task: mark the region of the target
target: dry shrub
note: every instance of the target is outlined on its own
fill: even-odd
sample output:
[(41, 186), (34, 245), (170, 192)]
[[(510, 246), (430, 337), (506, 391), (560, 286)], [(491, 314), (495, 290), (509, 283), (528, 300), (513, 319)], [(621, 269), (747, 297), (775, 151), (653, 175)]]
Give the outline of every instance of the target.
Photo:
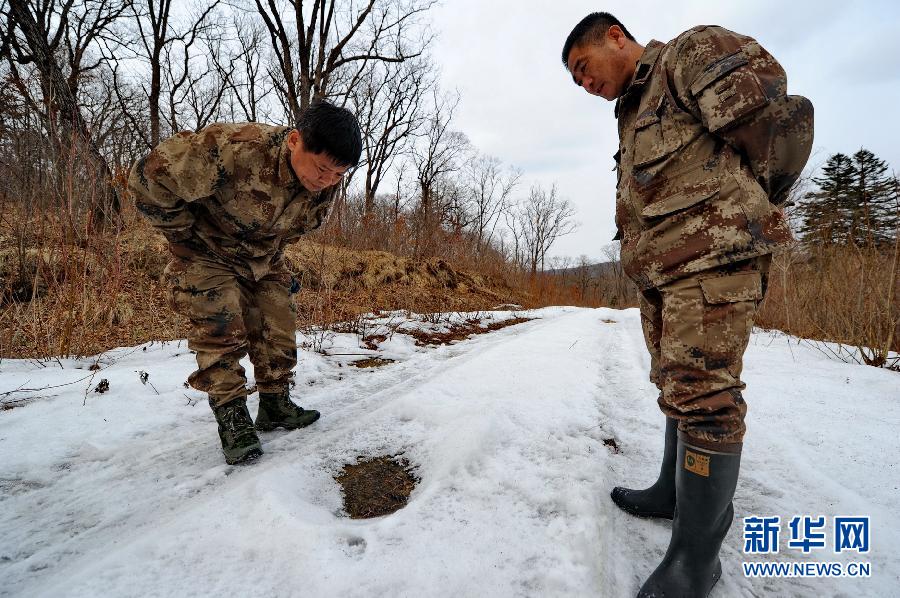
[(379, 251), (357, 251), (304, 240), (288, 249), (286, 255), (299, 279), (301, 289), (296, 298), (300, 328), (317, 327), (353, 319), (359, 314), (383, 310), (404, 309), (417, 312), (475, 311), (489, 309), (499, 304), (526, 302), (527, 297), (521, 290), (508, 286), (506, 282), (487, 275), (459, 270), (443, 259), (410, 259)]
[(166, 261), (166, 250), (162, 239), (141, 229), (140, 224), (86, 237), (82, 242), (73, 243), (65, 237), (66, 225), (49, 213), (40, 214), (43, 224), (23, 223), (23, 218), (15, 219), (8, 210), (3, 221), (4, 229), (11, 225), (41, 229), (43, 233), (28, 240), (33, 245), (20, 251), (4, 242), (0, 247), (0, 294), (0, 357), (86, 356), (118, 346), (124, 346), (156, 339), (176, 338), (183, 333), (183, 325), (170, 315), (166, 302), (166, 293), (158, 281)]
[(591, 277), (587, 286), (584, 281), (572, 282), (569, 277), (552, 274), (539, 274), (524, 283), (532, 299), (533, 304), (542, 306), (553, 305), (571, 305), (583, 307), (607, 307), (621, 309), (638, 306), (637, 290), (633, 283), (622, 277), (607, 273), (600, 273)]
[[(30, 216), (6, 206), (0, 224), (0, 358), (43, 358), (93, 355), (118, 346), (131, 346), (150, 341), (185, 338), (188, 328), (187, 322), (172, 312), (167, 302), (168, 290), (160, 279), (169, 256), (164, 239), (130, 208), (122, 216), (122, 225), (107, 233), (85, 236), (73, 243), (66, 224), (48, 212)], [(383, 252), (360, 252), (303, 241), (286, 250), (303, 288), (294, 298), (298, 308), (298, 325), (305, 329), (319, 329), (370, 311), (404, 309), (421, 312), (486, 310), (500, 303), (526, 303), (523, 293), (489, 276), (463, 272), (441, 259), (410, 260)], [(25, 237), (16, 233), (23, 230), (40, 231)]]
[(815, 346), (840, 358), (876, 366), (899, 367), (900, 361), (895, 353), (900, 352), (900, 279), (898, 275), (898, 260), (900, 256), (900, 243), (895, 242), (893, 246), (817, 246), (810, 248), (795, 248), (775, 257), (770, 275), (770, 289), (758, 319), (759, 326), (778, 329), (800, 337), (835, 343), (855, 348), (856, 352), (840, 347), (834, 349), (820, 343)]
[(420, 206), (403, 207), (388, 198), (377, 197), (371, 212), (366, 213), (362, 197), (350, 196), (336, 201), (327, 224), (312, 235), (311, 239), (330, 246), (346, 248), (355, 251), (379, 251), (410, 260), (437, 259), (451, 263), (455, 269), (474, 272), (513, 286), (512, 278), (519, 274), (519, 269), (493, 244), (477, 238), (475, 234), (456, 225), (434, 211), (423, 213)]

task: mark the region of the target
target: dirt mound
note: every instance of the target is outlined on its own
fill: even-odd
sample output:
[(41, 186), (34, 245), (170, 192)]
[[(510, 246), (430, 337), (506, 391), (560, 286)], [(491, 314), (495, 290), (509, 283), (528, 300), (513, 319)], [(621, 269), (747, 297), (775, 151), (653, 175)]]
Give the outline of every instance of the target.
[[(188, 324), (168, 308), (168, 290), (160, 279), (171, 256), (161, 235), (140, 221), (113, 236), (89, 238), (86, 243), (49, 239), (33, 247), (17, 245), (9, 235), (0, 238), (0, 358), (47, 357), (58, 355), (93, 355), (117, 346), (133, 346), (147, 341), (185, 338)], [(298, 313), (298, 327), (320, 326), (354, 319), (361, 314), (383, 310), (408, 310), (422, 313), (488, 310), (501, 303), (529, 304), (523, 292), (512, 289), (502, 281), (458, 270), (442, 259), (412, 260), (380, 251), (354, 251), (306, 241), (288, 247), (286, 257), (302, 288), (294, 297)]]
[(401, 285), (419, 288), (439, 288), (454, 289), (463, 292), (492, 292), (492, 288), (506, 286), (485, 277), (457, 270), (442, 259), (422, 260), (413, 260), (381, 251), (356, 251), (309, 242), (301, 242), (287, 249), (286, 255), (300, 275), (302, 284), (315, 289), (325, 288), (346, 291), (370, 290), (389, 285)]
[(442, 259), (414, 260), (380, 251), (356, 251), (303, 241), (286, 250), (286, 256), (301, 285), (297, 300), (301, 320), (341, 321), (365, 312), (402, 309), (421, 312), (471, 311), (486, 310), (505, 303), (529, 303), (524, 293), (509, 286), (503, 281), (456, 269)]

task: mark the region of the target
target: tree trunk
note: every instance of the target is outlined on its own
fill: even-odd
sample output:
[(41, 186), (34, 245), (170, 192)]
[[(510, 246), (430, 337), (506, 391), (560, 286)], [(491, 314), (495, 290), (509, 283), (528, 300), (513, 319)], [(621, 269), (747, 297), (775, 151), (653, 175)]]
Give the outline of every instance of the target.
[(112, 183), (113, 177), (107, 162), (92, 139), (86, 123), (82, 116), (73, 91), (67, 82), (51, 51), (48, 41), (36, 22), (25, 0), (10, 0), (10, 13), (25, 37), (36, 66), (49, 86), (45, 91), (48, 110), (52, 127), (54, 110), (59, 118), (59, 126), (62, 133), (58, 138), (62, 147), (70, 140), (74, 142), (80, 141), (84, 143), (98, 168), (98, 177), (104, 177), (110, 196), (109, 203), (104, 202), (93, 216), (94, 224), (100, 228), (119, 213), (121, 205), (118, 194)]

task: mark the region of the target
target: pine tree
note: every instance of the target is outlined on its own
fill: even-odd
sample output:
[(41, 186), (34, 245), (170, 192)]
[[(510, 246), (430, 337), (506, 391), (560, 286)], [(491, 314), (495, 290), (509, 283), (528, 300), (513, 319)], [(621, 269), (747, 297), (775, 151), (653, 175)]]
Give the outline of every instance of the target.
[(798, 211), (802, 222), (799, 232), (805, 242), (813, 244), (831, 244), (847, 242), (852, 216), (847, 206), (850, 202), (849, 197), (856, 175), (856, 169), (850, 157), (840, 152), (829, 157), (820, 176), (812, 179), (818, 190), (807, 193), (798, 207)]
[(885, 161), (878, 158), (869, 150), (861, 149), (853, 155), (855, 170), (855, 178), (849, 198), (851, 203), (848, 207), (852, 216), (849, 237), (854, 244), (872, 243), (881, 244), (892, 240), (894, 232), (896, 216), (896, 195), (894, 178), (887, 174), (888, 167)]
[(870, 151), (862, 148), (851, 157), (841, 153), (833, 154), (823, 167), (821, 175), (812, 179), (818, 189), (806, 194), (798, 208), (801, 221), (799, 232), (807, 244), (881, 244), (893, 241), (896, 237), (897, 227), (900, 222), (900, 184), (895, 177), (889, 175), (886, 162), (878, 158)]
[(891, 214), (886, 220), (887, 229), (893, 231), (892, 241), (897, 242), (900, 238), (900, 179), (895, 174), (890, 185), (892, 200), (888, 205), (888, 209)]

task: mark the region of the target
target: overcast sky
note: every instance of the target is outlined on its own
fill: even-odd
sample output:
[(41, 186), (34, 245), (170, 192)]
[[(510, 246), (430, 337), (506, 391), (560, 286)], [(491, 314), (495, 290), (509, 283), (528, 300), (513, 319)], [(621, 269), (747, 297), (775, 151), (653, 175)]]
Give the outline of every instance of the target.
[(615, 178), (611, 168), (618, 141), (612, 103), (590, 95), (575, 86), (560, 61), (561, 46), (574, 25), (588, 13), (604, 9), (619, 18), (642, 45), (653, 39), (668, 41), (686, 29), (701, 24), (716, 24), (754, 37), (776, 57), (788, 72), (789, 93), (807, 96), (816, 107), (815, 140), (811, 164), (819, 164), (834, 152), (850, 153), (864, 146), (886, 161), (900, 174), (900, 3), (888, 1), (851, 2), (798, 0), (791, 2), (760, 0), (749, 2), (655, 1), (603, 2), (575, 0), (448, 0), (432, 14), (439, 35), (433, 54), (442, 71), (442, 86), (461, 92), (456, 128), (466, 133), (477, 148), (523, 170), (522, 195), (532, 183), (558, 184), (561, 194), (576, 206), (579, 231), (558, 241), (551, 254), (598, 258), (614, 233)]

